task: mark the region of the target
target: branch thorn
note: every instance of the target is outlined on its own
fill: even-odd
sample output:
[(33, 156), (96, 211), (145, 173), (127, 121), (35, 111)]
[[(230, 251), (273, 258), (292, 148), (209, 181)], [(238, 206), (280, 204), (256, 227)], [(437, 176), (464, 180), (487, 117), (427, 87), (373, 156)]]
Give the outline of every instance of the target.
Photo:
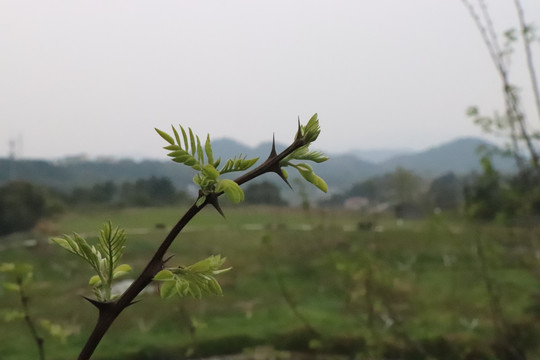
[(206, 201), (214, 207), (223, 218), (225, 218), (225, 215), (220, 206), (217, 195), (214, 193), (207, 195)]
[(137, 299), (132, 301), (126, 306), (130, 306), (133, 305), (142, 301), (142, 299)]
[(92, 299), (85, 296), (83, 296), (83, 298), (96, 307), (100, 311), (107, 307), (110, 304), (108, 303)]
[(269, 156), (269, 158), (273, 158), (277, 156), (276, 148), (275, 143), (275, 132), (273, 135), (273, 139), (271, 152)]
[(171, 255), (166, 258), (162, 260), (162, 265), (164, 265), (171, 259), (176, 255), (173, 254)]

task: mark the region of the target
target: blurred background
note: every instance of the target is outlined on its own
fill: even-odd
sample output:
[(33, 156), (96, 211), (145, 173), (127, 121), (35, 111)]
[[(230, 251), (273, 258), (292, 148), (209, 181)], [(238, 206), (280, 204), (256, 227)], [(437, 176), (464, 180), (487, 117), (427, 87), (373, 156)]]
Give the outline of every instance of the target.
[[(539, 157), (540, 99), (538, 83), (540, 3), (530, 0), (395, 1), (164, 1), (157, 3), (142, 1), (82, 2), (0, 1), (0, 265), (0, 320), (11, 332), (0, 331), (0, 359), (37, 359), (39, 350), (25, 316), (31, 314), (37, 335), (44, 338), (46, 359), (69, 359), (79, 352), (93, 326), (96, 316), (81, 296), (90, 296), (90, 269), (49, 241), (49, 237), (75, 232), (94, 242), (105, 220), (126, 229), (128, 237), (125, 261), (132, 265), (135, 278), (169, 230), (197, 196), (193, 170), (166, 159), (165, 144), (153, 128), (169, 131), (171, 125), (189, 127), (204, 140), (209, 132), (214, 154), (225, 159), (240, 155), (266, 159), (274, 135), (280, 151), (293, 141), (299, 119), (303, 124), (317, 112), (323, 130), (313, 147), (331, 158), (313, 168), (329, 185), (325, 194), (291, 172), (292, 190), (275, 176), (266, 175), (243, 186), (245, 202), (238, 205), (223, 201), (226, 219), (207, 208), (188, 225), (171, 249), (178, 264), (188, 265), (215, 253), (225, 256), (233, 270), (220, 276), (224, 297), (160, 300), (155, 286), (119, 318), (96, 352), (95, 359), (174, 359), (216, 356), (238, 358), (520, 359), (538, 357), (540, 172)], [(19, 264), (27, 281), (21, 286), (10, 264)], [(130, 281), (118, 280), (118, 293)]]

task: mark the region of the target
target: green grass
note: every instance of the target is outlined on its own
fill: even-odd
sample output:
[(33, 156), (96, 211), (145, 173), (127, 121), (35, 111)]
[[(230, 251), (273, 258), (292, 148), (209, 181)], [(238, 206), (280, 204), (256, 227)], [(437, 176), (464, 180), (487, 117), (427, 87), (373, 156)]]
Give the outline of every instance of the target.
[[(200, 355), (241, 346), (267, 343), (276, 346), (306, 346), (312, 336), (305, 332), (305, 325), (286, 301), (278, 280), (285, 284), (287, 294), (297, 310), (322, 337), (323, 349), (345, 349), (341, 343), (367, 341), (370, 354), (389, 346), (403, 346), (407, 343), (420, 344), (430, 339), (447, 338), (465, 354), (476, 346), (483, 346), (487, 352), (496, 334), (484, 277), (491, 279), (502, 307), (504, 321), (515, 324), (535, 324), (527, 310), (537, 302), (534, 296), (540, 286), (535, 274), (538, 263), (535, 254), (538, 229), (511, 229), (489, 226), (473, 226), (462, 221), (437, 218), (419, 221), (406, 221), (402, 226), (389, 218), (376, 219), (383, 232), (356, 231), (356, 225), (363, 215), (352, 212), (314, 210), (308, 212), (292, 209), (261, 207), (229, 207), (224, 220), (213, 209), (206, 209), (183, 231), (169, 252), (176, 254), (171, 264), (186, 265), (213, 254), (224, 255), (233, 270), (219, 276), (225, 295), (221, 297), (208, 297), (201, 300), (185, 299), (160, 300), (156, 294), (145, 294), (141, 303), (127, 309), (112, 327), (96, 352), (96, 359), (116, 359), (159, 349), (179, 354), (194, 346)], [(77, 354), (95, 322), (95, 311), (80, 295), (90, 295), (87, 283), (92, 271), (75, 257), (46, 241), (46, 236), (35, 234), (21, 234), (0, 239), (0, 244), (10, 245), (0, 253), (0, 262), (28, 262), (34, 264), (36, 271), (35, 285), (30, 293), (32, 314), (37, 318), (47, 318), (79, 331), (64, 344), (47, 337), (46, 348), (50, 359), (72, 359)], [(167, 233), (167, 229), (156, 228), (157, 223), (172, 227), (186, 208), (98, 209), (70, 213), (56, 220), (51, 227), (55, 234), (77, 232), (93, 238), (106, 219), (128, 230), (128, 242), (124, 261), (134, 266), (134, 276), (140, 271)], [(16, 321), (7, 325), (11, 331), (0, 331), (0, 358), (4, 360), (36, 359), (36, 351), (23, 321)], [(0, 309), (16, 308), (18, 304), (14, 293), (0, 290)], [(27, 237), (39, 238), (39, 246), (31, 248), (14, 246)], [(479, 238), (484, 250), (486, 271), (482, 270), (475, 247)], [(368, 323), (369, 297), (375, 318), (372, 324)], [(196, 325), (194, 335), (189, 332), (189, 321)]]

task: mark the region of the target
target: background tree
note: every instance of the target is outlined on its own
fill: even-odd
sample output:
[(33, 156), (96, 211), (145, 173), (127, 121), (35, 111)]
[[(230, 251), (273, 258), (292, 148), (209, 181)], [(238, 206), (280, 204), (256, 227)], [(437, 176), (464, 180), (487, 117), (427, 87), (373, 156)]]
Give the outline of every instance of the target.
[(349, 197), (362, 197), (366, 198), (372, 202), (380, 202), (383, 198), (383, 194), (385, 189), (383, 189), (379, 181), (381, 179), (374, 179), (372, 178), (356, 184), (352, 186), (348, 193)]
[(502, 193), (501, 176), (494, 168), (489, 158), (485, 157), (482, 159), (483, 173), (475, 179), (473, 183), (466, 186), (465, 191), (466, 210), (468, 215), (474, 218), (482, 220), (493, 220), (503, 208), (504, 204), (504, 198)]
[(463, 185), (461, 180), (453, 173), (448, 173), (433, 180), (428, 191), (428, 195), (434, 206), (444, 210), (451, 210), (459, 208), (463, 200)]
[(268, 181), (264, 181), (259, 183), (253, 183), (248, 185), (245, 190), (245, 199), (246, 203), (251, 204), (260, 204), (277, 205), (279, 206), (288, 204), (281, 197), (280, 191), (278, 187), (274, 184)]
[(397, 168), (394, 172), (390, 174), (390, 185), (393, 192), (393, 197), (396, 202), (401, 203), (408, 203), (415, 202), (418, 198), (422, 189), (422, 184), (423, 182), (421, 177), (408, 170), (401, 168)]
[(185, 193), (181, 192), (177, 192), (173, 184), (169, 178), (165, 177), (155, 177), (153, 176), (147, 179), (139, 179), (134, 182), (126, 182), (122, 184), (120, 194), (120, 202), (125, 205), (148, 206), (155, 206), (171, 204), (186, 200), (187, 197)]
[[(471, 0), (462, 0), (478, 29), (501, 81), (504, 104), (504, 114), (491, 116), (481, 115), (477, 107), (470, 107), (466, 112), (486, 132), (508, 138), (507, 152), (513, 156), (519, 169), (523, 170), (528, 166), (532, 166), (536, 172), (540, 171), (539, 158), (535, 142), (539, 138), (527, 121), (527, 116), (521, 100), (519, 88), (510, 81), (510, 57), (514, 51), (514, 45), (518, 41), (517, 30), (512, 28), (504, 32), (504, 44), (500, 43), (491, 15), (484, 0), (476, 0), (476, 7)], [(523, 41), (529, 75), (538, 112), (538, 120), (540, 120), (540, 97), (530, 44), (535, 38), (534, 27), (526, 23), (520, 0), (514, 0), (514, 4), (518, 13), (519, 31)], [(521, 153), (521, 144), (527, 149), (530, 161), (528, 165)]]
[(0, 187), (0, 235), (3, 235), (18, 231), (29, 230), (36, 224), (38, 220), (46, 214), (46, 199), (41, 189), (27, 182), (12, 182)]

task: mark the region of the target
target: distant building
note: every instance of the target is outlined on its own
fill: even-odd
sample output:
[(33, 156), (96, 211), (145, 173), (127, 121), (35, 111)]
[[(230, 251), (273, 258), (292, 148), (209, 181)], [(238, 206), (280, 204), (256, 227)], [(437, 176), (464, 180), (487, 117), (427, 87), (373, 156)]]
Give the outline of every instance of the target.
[(347, 199), (346, 199), (344, 203), (344, 205), (345, 209), (352, 210), (364, 210), (368, 208), (370, 203), (370, 202), (367, 198), (361, 197), (351, 197)]

